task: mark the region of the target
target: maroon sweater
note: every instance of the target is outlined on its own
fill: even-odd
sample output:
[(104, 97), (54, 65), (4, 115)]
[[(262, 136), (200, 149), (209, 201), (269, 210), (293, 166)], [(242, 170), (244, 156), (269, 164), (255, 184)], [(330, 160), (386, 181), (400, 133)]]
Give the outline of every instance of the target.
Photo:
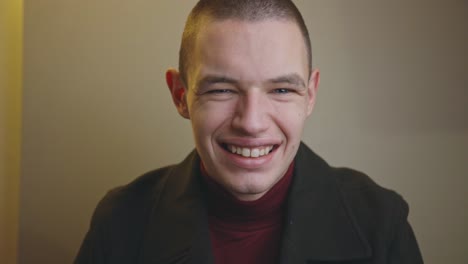
[(203, 177), (207, 186), (208, 214), (210, 236), (215, 263), (220, 264), (240, 263), (247, 264), (269, 264), (278, 263), (284, 215), (285, 216), (286, 200), (293, 173), (294, 163), (292, 163), (283, 177), (263, 196), (257, 200), (253, 201), (241, 201), (228, 192), (221, 186), (208, 176), (202, 164), (201, 167)]

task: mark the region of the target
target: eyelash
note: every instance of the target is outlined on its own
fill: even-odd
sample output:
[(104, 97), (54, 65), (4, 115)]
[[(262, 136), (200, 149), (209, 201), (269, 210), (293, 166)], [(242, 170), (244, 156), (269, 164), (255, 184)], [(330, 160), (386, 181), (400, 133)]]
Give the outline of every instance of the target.
[(227, 89), (217, 89), (213, 90), (207, 91), (208, 94), (218, 94), (229, 93), (233, 93), (234, 91)]
[[(205, 94), (210, 95), (229, 95), (236, 94), (237, 92), (237, 91), (230, 89), (212, 89), (214, 90), (209, 90), (205, 92)], [(273, 94), (282, 95), (286, 95), (291, 94), (295, 92), (295, 90), (290, 88), (274, 88), (276, 89), (272, 89), (271, 92)]]
[(279, 94), (287, 94), (291, 92), (292, 92), (292, 90), (287, 88), (276, 88), (278, 89), (274, 89), (273, 92)]

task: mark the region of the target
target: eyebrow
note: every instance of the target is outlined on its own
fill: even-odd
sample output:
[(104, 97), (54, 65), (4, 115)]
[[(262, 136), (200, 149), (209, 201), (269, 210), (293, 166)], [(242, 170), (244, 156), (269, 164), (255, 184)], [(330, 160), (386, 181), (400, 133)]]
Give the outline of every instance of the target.
[(304, 80), (298, 74), (294, 73), (286, 75), (282, 76), (281, 76), (271, 79), (268, 80), (268, 82), (273, 83), (286, 83), (294, 85), (303, 87), (305, 88), (306, 86)]
[(204, 77), (197, 82), (197, 87), (204, 87), (212, 84), (221, 83), (227, 83), (234, 84), (238, 83), (238, 81), (234, 79), (224, 76), (208, 75)]
[[(240, 82), (239, 81), (235, 79), (226, 76), (220, 75), (221, 76), (213, 75), (207, 75), (198, 81), (196, 87), (205, 87), (213, 84), (220, 83), (236, 84)], [(299, 74), (293, 73), (269, 79), (265, 82), (270, 83), (287, 83), (293, 85), (299, 86), (305, 88), (306, 86), (304, 81), (303, 78), (301, 78)]]

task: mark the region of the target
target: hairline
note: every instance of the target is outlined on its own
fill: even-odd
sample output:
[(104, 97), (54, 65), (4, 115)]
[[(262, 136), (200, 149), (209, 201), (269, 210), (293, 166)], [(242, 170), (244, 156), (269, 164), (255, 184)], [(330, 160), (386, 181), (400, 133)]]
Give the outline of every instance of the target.
[[(185, 48), (184, 52), (189, 54), (179, 54), (179, 69), (181, 80), (188, 89), (188, 77), (190, 70), (190, 59), (193, 55), (193, 51), (198, 43), (198, 34), (203, 26), (209, 23), (217, 23), (230, 20), (251, 23), (263, 22), (268, 20), (290, 22), (295, 24), (298, 28), (301, 34), (306, 51), (308, 64), (309, 76), (312, 69), (312, 51), (309, 33), (304, 21), (299, 21), (303, 17), (298, 18), (291, 15), (271, 14), (263, 16), (251, 17), (234, 16), (236, 15), (226, 16), (216, 15), (209, 11), (204, 11), (194, 17), (189, 17), (189, 19), (196, 22), (190, 26), (191, 28), (187, 30), (187, 24), (184, 32), (182, 41), (187, 41), (189, 38), (193, 45), (187, 45), (190, 47), (189, 51)], [(304, 23), (305, 30), (301, 26), (301, 22)], [(182, 56), (184, 56), (184, 63), (181, 63)]]

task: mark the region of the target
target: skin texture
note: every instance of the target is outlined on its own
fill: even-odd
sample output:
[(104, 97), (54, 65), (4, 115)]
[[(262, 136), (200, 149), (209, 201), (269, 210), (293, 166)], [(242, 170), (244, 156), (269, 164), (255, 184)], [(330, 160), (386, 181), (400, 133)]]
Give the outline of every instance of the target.
[[(293, 159), (299, 146), (304, 124), (314, 107), (319, 79), (318, 69), (309, 73), (305, 43), (297, 25), (291, 21), (271, 19), (253, 22), (229, 19), (220, 21), (208, 21), (200, 30), (196, 40), (188, 75), (188, 88), (184, 85), (177, 70), (169, 69), (166, 74), (166, 80), (174, 102), (181, 116), (191, 120), (196, 147), (209, 176), (240, 200), (255, 200), (261, 197), (283, 176)], [(233, 154), (226, 148), (230, 145), (261, 149), (267, 146), (274, 146), (273, 150), (267, 155), (254, 158)]]

